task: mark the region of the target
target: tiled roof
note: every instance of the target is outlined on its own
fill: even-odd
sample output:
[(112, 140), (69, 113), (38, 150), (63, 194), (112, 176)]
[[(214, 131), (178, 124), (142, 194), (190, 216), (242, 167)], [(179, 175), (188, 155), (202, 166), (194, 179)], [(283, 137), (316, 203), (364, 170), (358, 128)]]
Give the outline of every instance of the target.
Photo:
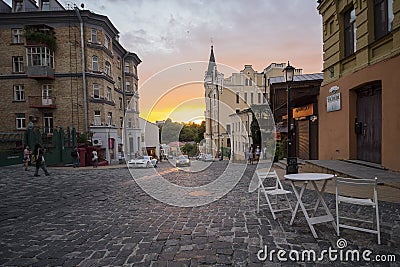
[[(323, 80), (323, 73), (316, 73), (312, 74), (296, 75), (294, 77), (294, 81), (304, 81), (319, 80)], [(280, 76), (276, 77), (271, 77), (270, 80), (270, 84), (281, 83), (285, 83), (284, 78), (283, 76)]]

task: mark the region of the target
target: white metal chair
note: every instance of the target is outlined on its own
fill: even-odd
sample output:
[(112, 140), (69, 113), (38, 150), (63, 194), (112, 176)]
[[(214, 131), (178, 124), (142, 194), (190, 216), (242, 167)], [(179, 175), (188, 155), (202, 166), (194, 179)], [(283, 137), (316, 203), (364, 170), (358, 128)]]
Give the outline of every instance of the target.
[[(340, 236), (340, 228), (345, 228), (360, 231), (376, 234), (378, 239), (378, 244), (381, 244), (380, 235), (380, 229), (379, 214), (377, 192), (377, 178), (373, 179), (360, 179), (348, 178), (336, 177), (335, 181), (336, 189), (336, 211), (337, 231), (337, 235)], [(339, 204), (346, 203), (353, 205), (370, 206), (375, 210), (375, 214), (373, 214), (373, 221), (352, 217), (352, 218), (347, 217), (339, 215)], [(372, 194), (372, 198), (361, 198), (350, 196), (344, 196), (342, 191), (345, 186), (349, 189), (355, 188), (359, 189), (363, 188), (365, 189), (369, 189)], [(343, 219), (349, 221), (361, 222), (366, 223), (370, 223), (373, 227), (376, 221), (376, 229), (371, 229), (375, 227), (367, 228), (357, 226), (344, 224), (344, 223), (339, 221), (339, 219)], [(353, 216), (356, 214), (351, 214)]]
[[(288, 210), (293, 211), (293, 210), (287, 195), (292, 193), (292, 192), (284, 189), (278, 176), (275, 171), (269, 172), (264, 172), (256, 171), (258, 179), (258, 187), (257, 189), (258, 193), (257, 210), (258, 213), (260, 206), (264, 206), (268, 205), (275, 221), (276, 217), (275, 212), (285, 211)], [(278, 206), (278, 204), (283, 204), (278, 202), (278, 196), (284, 196), (288, 207), (280, 208)], [(263, 193), (266, 199), (267, 204), (260, 204), (260, 194)], [(268, 196), (275, 196), (275, 202), (272, 202)], [(276, 208), (272, 207), (275, 206)]]

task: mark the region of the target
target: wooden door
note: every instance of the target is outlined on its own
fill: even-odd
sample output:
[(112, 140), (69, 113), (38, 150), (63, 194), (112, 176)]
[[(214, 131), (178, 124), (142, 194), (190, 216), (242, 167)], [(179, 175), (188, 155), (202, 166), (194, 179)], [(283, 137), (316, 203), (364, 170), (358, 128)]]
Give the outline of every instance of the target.
[(357, 120), (358, 126), (356, 130), (357, 136), (357, 159), (370, 162), (381, 163), (381, 154), (382, 132), (382, 92), (380, 84), (378, 85), (368, 85), (361, 89), (357, 93)]
[(309, 120), (298, 120), (298, 135), (297, 133), (298, 141), (298, 157), (305, 160), (310, 158), (309, 151)]

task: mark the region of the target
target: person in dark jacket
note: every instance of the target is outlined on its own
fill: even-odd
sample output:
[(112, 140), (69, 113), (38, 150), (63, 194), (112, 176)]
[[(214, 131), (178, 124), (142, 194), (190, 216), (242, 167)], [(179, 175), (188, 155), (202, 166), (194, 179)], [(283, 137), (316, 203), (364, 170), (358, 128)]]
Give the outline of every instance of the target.
[(36, 177), (40, 176), (38, 173), (40, 167), (44, 171), (46, 176), (50, 175), (46, 167), (44, 155), (44, 150), (41, 146), (40, 144), (36, 144), (34, 150), (34, 155), (36, 160), (35, 167), (36, 167), (34, 175)]

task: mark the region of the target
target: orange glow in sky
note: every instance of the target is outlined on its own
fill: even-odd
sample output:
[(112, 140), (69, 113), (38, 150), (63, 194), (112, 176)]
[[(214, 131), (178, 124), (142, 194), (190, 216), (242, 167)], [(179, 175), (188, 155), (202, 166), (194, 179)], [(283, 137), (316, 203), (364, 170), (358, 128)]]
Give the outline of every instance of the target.
[(192, 84), (185, 84), (170, 90), (159, 98), (158, 100), (151, 110), (144, 110), (141, 112), (141, 116), (149, 121), (154, 122), (157, 120), (165, 120), (169, 118), (177, 122), (191, 122), (200, 123), (204, 118), (205, 105), (204, 94), (204, 88), (202, 83), (196, 83)]

